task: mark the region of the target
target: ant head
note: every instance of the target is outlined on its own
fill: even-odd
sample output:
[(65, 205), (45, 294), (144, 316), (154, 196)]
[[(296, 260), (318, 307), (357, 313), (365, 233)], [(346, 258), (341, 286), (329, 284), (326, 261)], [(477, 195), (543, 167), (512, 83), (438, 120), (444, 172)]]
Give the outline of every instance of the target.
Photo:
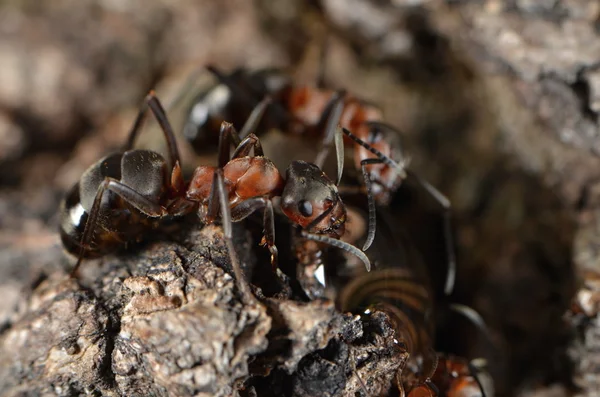
[(335, 238), (341, 237), (345, 230), (346, 210), (339, 196), (337, 187), (325, 174), (320, 168), (315, 165), (302, 161), (293, 161), (286, 171), (286, 181), (281, 198), (281, 208), (285, 215), (293, 222), (312, 233), (327, 234)]

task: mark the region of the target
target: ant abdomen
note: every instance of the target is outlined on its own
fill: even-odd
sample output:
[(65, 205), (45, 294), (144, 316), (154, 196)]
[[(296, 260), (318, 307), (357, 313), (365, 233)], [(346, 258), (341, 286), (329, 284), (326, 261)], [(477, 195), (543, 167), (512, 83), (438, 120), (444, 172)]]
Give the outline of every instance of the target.
[[(166, 162), (160, 154), (146, 150), (135, 150), (108, 155), (94, 164), (85, 171), (80, 180), (70, 191), (62, 205), (60, 232), (62, 241), (68, 252), (86, 258), (99, 257), (124, 245), (128, 242), (139, 240), (144, 231), (152, 224), (152, 219), (140, 214), (132, 204), (110, 190), (105, 192), (100, 201), (96, 199), (100, 186), (110, 180), (118, 181), (136, 193), (149, 199), (163, 196), (167, 193), (164, 187), (168, 177)], [(101, 230), (92, 234), (83, 247), (81, 243), (87, 222), (95, 202), (98, 207), (98, 217), (101, 221)]]

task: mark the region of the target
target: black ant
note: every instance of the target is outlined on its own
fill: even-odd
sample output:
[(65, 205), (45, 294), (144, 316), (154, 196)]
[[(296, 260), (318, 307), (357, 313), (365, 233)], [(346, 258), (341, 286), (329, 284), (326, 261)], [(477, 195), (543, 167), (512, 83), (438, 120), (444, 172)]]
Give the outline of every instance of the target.
[[(242, 272), (232, 241), (232, 222), (241, 221), (257, 210), (264, 209), (264, 243), (269, 247), (273, 267), (277, 262), (277, 249), (275, 245), (274, 221), (272, 197), (280, 197), (282, 211), (292, 223), (301, 226), (304, 238), (326, 243), (346, 250), (358, 256), (370, 268), (369, 260), (359, 249), (338, 239), (343, 234), (346, 211), (337, 191), (337, 187), (316, 165), (296, 160), (289, 165), (285, 181), (273, 163), (263, 155), (260, 140), (252, 133), (241, 140), (231, 124), (223, 122), (220, 130), (218, 167), (201, 166), (197, 168), (191, 181), (187, 184), (182, 177), (179, 153), (171, 126), (158, 98), (151, 92), (145, 99), (122, 150), (102, 159), (90, 167), (70, 192), (63, 205), (61, 235), (65, 248), (79, 257), (71, 275), (75, 275), (84, 258), (102, 255), (129, 242), (142, 240), (149, 231), (161, 227), (164, 221), (196, 212), (203, 223), (212, 224), (220, 214), (225, 238), (232, 265), (240, 290), (249, 300), (251, 296), (247, 283), (243, 282)], [(168, 148), (170, 165), (156, 152), (132, 148), (149, 107), (161, 126)], [(263, 100), (249, 119), (248, 130), (253, 130), (269, 101)], [(229, 157), (230, 139), (237, 143), (233, 156)], [(248, 156), (253, 148), (254, 156)]]
[[(355, 168), (361, 171), (369, 199), (368, 204), (371, 215), (369, 221), (371, 232), (361, 250), (366, 251), (372, 244), (376, 227), (374, 214), (375, 204), (388, 205), (392, 195), (409, 175), (419, 183), (443, 210), (448, 268), (444, 290), (448, 295), (452, 292), (455, 280), (456, 266), (450, 215), (450, 201), (432, 185), (407, 168), (409, 161), (403, 154), (400, 146), (391, 139), (401, 134), (395, 128), (383, 122), (383, 114), (377, 107), (340, 91), (316, 87), (294, 85), (289, 77), (279, 69), (268, 69), (253, 71), (238, 69), (227, 75), (211, 65), (206, 69), (217, 77), (217, 83), (197, 95), (190, 109), (185, 128), (185, 135), (193, 144), (195, 148), (206, 148), (208, 143), (217, 136), (219, 123), (226, 117), (245, 119), (254, 105), (267, 95), (275, 99), (264, 120), (264, 124), (291, 133), (323, 137), (324, 146), (314, 163), (321, 168), (334, 139), (333, 134), (335, 130), (329, 127), (331, 120), (338, 120), (350, 142), (353, 141), (359, 145), (353, 153)], [(242, 137), (250, 131), (242, 131)]]

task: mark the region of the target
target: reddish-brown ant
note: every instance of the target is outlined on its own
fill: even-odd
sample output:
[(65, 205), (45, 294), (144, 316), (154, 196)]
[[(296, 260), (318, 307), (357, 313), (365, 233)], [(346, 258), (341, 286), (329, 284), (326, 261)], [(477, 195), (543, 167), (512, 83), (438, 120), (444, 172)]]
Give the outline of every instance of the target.
[(439, 356), (436, 370), (430, 382), (426, 382), (412, 389), (407, 397), (435, 397), (441, 395), (452, 397), (471, 397), (478, 396), (485, 397), (485, 388), (479, 377), (481, 370), (472, 363), (462, 357), (448, 356)]
[(279, 128), (284, 131), (319, 137), (324, 137), (324, 148), (317, 157), (315, 164), (322, 167), (327, 152), (334, 140), (332, 128), (327, 128), (328, 120), (338, 120), (348, 138), (360, 145), (354, 152), (355, 167), (361, 170), (369, 199), (368, 203), (370, 212), (369, 223), (371, 231), (361, 250), (366, 251), (372, 243), (375, 231), (375, 204), (386, 205), (403, 180), (409, 176), (413, 177), (443, 209), (448, 268), (445, 286), (445, 294), (451, 294), (454, 285), (456, 268), (450, 217), (450, 202), (441, 192), (407, 168), (408, 162), (398, 144), (392, 144), (392, 136), (400, 134), (397, 130), (382, 121), (382, 112), (376, 107), (340, 91), (336, 91), (319, 87), (295, 86), (289, 77), (277, 69), (260, 70), (252, 72), (242, 69), (226, 74), (209, 65), (208, 70), (217, 77), (218, 83), (196, 96), (189, 112), (185, 128), (186, 137), (198, 148), (206, 147), (205, 143), (215, 139), (218, 132), (217, 127), (225, 116), (243, 119), (254, 105), (267, 95), (275, 99), (264, 121), (265, 125)]
[[(149, 230), (159, 228), (165, 220), (186, 215), (196, 211), (203, 223), (212, 223), (220, 215), (233, 269), (242, 293), (250, 298), (249, 288), (243, 280), (241, 268), (233, 246), (231, 223), (242, 220), (258, 209), (264, 210), (264, 241), (271, 251), (273, 265), (277, 260), (277, 250), (275, 246), (272, 197), (280, 196), (282, 212), (293, 222), (303, 228), (302, 237), (330, 244), (356, 254), (370, 268), (369, 261), (363, 253), (353, 246), (337, 239), (343, 234), (346, 212), (335, 185), (316, 165), (294, 160), (289, 167), (284, 181), (273, 163), (262, 155), (262, 148), (257, 137), (252, 133), (240, 140), (232, 125), (228, 123), (221, 124), (218, 167), (198, 166), (190, 183), (184, 182), (181, 172), (179, 154), (173, 132), (160, 101), (152, 92), (145, 99), (122, 151), (105, 157), (90, 167), (70, 192), (63, 206), (61, 237), (66, 248), (79, 256), (72, 274), (76, 272), (84, 257), (99, 256), (129, 242), (142, 240)], [(153, 151), (132, 149), (149, 106), (163, 130), (169, 152), (170, 168), (161, 155)], [(266, 100), (261, 102), (248, 121), (250, 125), (243, 129), (253, 130), (267, 104)], [(229, 156), (231, 138), (237, 144), (233, 157)], [(249, 156), (250, 149), (254, 149), (254, 156)]]

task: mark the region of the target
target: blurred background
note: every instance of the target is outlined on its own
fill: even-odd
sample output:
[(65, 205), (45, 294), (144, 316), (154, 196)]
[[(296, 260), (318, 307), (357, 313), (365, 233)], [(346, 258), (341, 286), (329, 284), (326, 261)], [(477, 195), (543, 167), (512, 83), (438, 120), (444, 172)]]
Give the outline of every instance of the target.
[[(600, 2), (591, 0), (507, 1), (411, 0), (167, 1), (115, 0), (57, 1), (5, 0), (0, 3), (0, 300), (0, 327), (7, 327), (24, 294), (42, 275), (63, 268), (66, 263), (57, 233), (57, 211), (61, 198), (90, 164), (121, 145), (140, 104), (149, 89), (156, 89), (178, 131), (190, 104), (176, 100), (189, 84), (192, 72), (209, 63), (229, 72), (237, 67), (282, 67), (300, 83), (314, 84), (325, 42), (325, 77), (329, 87), (342, 88), (382, 108), (387, 122), (399, 128), (413, 168), (449, 197), (453, 205), (458, 255), (458, 284), (452, 300), (477, 308), (488, 324), (498, 351), (492, 354), (465, 331), (453, 330), (442, 336), (470, 356), (488, 356), (498, 395), (558, 396), (573, 395), (597, 396), (600, 328), (576, 326), (563, 317), (583, 279), (583, 269), (599, 273), (600, 225)], [(139, 144), (154, 147), (157, 134), (149, 121), (150, 131)], [(199, 162), (181, 139), (185, 165)], [(210, 84), (211, 75), (201, 73), (193, 79), (194, 85)]]

